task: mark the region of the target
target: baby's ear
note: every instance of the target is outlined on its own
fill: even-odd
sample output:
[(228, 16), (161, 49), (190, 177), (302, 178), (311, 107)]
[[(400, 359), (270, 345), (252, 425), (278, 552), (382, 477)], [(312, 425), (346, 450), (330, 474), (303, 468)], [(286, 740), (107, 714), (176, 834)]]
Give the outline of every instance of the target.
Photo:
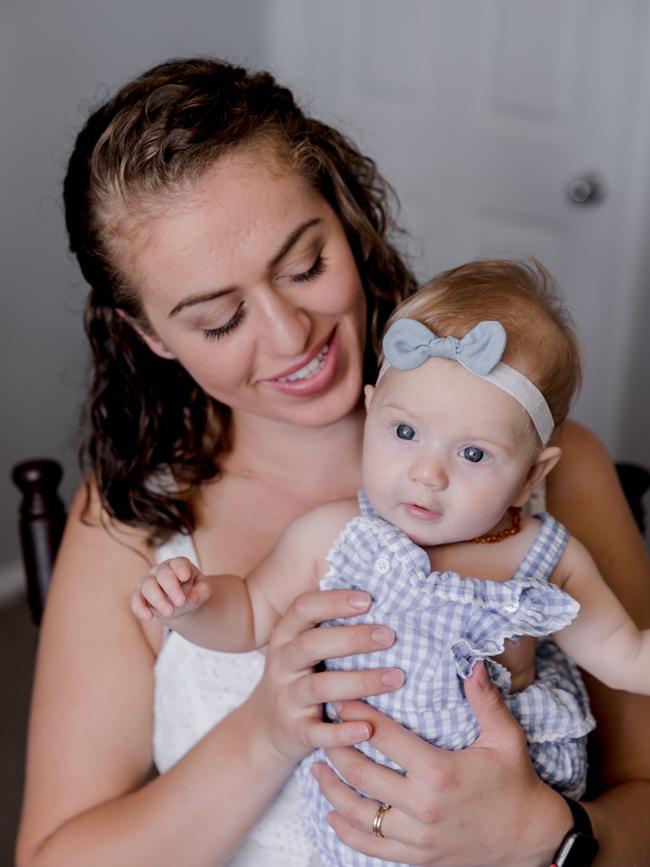
[(529, 498), (531, 493), (551, 471), (559, 461), (562, 453), (560, 448), (556, 446), (548, 446), (541, 451), (532, 465), (529, 470), (520, 493), (516, 500), (510, 505), (517, 506), (523, 506)]
[(366, 385), (363, 390), (365, 402), (365, 407), (367, 413), (370, 408), (374, 395), (375, 387), (371, 385)]

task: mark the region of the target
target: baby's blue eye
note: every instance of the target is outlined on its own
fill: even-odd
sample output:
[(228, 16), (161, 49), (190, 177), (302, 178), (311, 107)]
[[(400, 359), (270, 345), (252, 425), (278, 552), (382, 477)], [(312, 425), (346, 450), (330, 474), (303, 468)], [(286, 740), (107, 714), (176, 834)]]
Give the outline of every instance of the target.
[(396, 434), (398, 438), (405, 440), (412, 440), (415, 435), (415, 431), (413, 427), (407, 424), (399, 424), (396, 428)]
[(477, 447), (470, 446), (464, 448), (461, 453), (463, 457), (467, 460), (471, 462), (476, 463), (480, 462), (485, 456), (485, 454), (483, 450)]

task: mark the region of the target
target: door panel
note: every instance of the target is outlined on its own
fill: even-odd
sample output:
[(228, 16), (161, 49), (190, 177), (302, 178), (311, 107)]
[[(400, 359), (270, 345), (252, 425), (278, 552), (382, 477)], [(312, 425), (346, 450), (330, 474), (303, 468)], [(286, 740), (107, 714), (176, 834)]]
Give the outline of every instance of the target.
[[(402, 223), (412, 237), (409, 249), (420, 279), (474, 257), (496, 255), (534, 255), (555, 273), (577, 321), (584, 353), (585, 383), (573, 414), (594, 429), (615, 453), (619, 444), (628, 352), (625, 337), (633, 330), (633, 304), (620, 301), (635, 298), (626, 232), (636, 214), (630, 203), (632, 147), (639, 117), (638, 106), (648, 104), (648, 79), (641, 68), (650, 20), (650, 5), (640, 0), (450, 0), (411, 0), (403, 5), (392, 0), (331, 0), (326, 4), (304, 0), (276, 0), (270, 4), (270, 56), (276, 73), (295, 87), (312, 112), (344, 128), (375, 160), (397, 191), (402, 204)], [(603, 179), (607, 194), (599, 203), (579, 205), (571, 201), (566, 190), (572, 178), (594, 171)]]

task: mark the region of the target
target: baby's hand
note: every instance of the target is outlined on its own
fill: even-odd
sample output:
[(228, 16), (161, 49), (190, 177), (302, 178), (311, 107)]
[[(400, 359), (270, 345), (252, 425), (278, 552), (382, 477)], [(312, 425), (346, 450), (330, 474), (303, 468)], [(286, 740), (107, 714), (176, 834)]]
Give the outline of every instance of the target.
[(208, 583), (203, 575), (189, 559), (180, 556), (159, 564), (139, 580), (131, 596), (131, 608), (134, 614), (143, 621), (149, 621), (154, 617), (167, 621), (180, 617), (202, 606), (211, 595)]

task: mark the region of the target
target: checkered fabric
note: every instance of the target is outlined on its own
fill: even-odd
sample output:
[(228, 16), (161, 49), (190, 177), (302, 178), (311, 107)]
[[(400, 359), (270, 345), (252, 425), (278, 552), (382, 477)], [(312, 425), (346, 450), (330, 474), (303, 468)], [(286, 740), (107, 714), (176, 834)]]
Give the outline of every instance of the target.
[[(406, 682), (398, 691), (368, 698), (367, 702), (437, 746), (457, 751), (470, 745), (479, 735), (479, 726), (464, 696), (463, 682), (478, 659), (485, 660), (491, 677), (503, 694), (508, 706), (527, 734), (531, 758), (540, 777), (570, 797), (580, 797), (586, 784), (586, 735), (594, 726), (585, 689), (576, 667), (550, 639), (538, 642), (535, 683), (520, 693), (509, 694), (510, 672), (490, 658), (503, 652), (505, 639), (526, 635), (543, 638), (571, 623), (580, 605), (557, 586), (548, 581), (566, 546), (567, 530), (545, 512), (535, 516), (540, 522), (539, 533), (510, 580), (503, 583), (465, 577), (451, 571), (431, 573), (428, 555), (397, 528), (377, 516), (363, 491), (359, 493), (360, 515), (348, 522), (328, 555), (329, 569), (320, 583), (321, 589), (360, 589), (370, 593), (374, 603), (367, 615), (330, 622), (326, 625), (372, 622), (392, 627), (398, 639), (388, 650), (327, 661), (327, 668), (344, 670), (395, 666), (406, 673)], [(340, 842), (324, 818), (333, 808), (323, 797), (309, 771), (314, 762), (326, 760), (323, 751), (317, 751), (302, 763), (299, 772), (307, 803), (308, 831), (323, 864), (344, 867), (374, 867), (385, 862), (357, 853)], [(398, 769), (367, 742), (358, 747), (374, 761)]]

